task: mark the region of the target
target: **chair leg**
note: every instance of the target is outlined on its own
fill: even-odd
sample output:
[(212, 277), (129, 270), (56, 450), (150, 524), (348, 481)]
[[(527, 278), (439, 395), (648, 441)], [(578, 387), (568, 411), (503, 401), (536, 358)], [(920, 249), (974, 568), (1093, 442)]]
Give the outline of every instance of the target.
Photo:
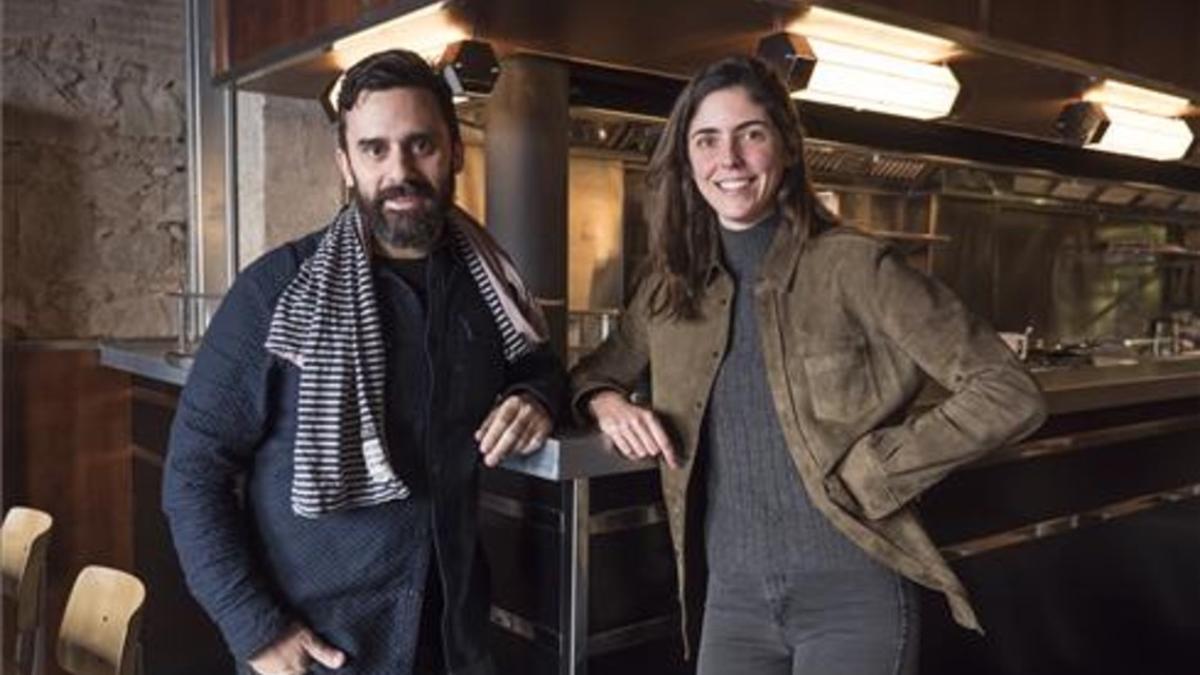
[(15, 636), (12, 655), (19, 674), (34, 675), (37, 667), (35, 647), (36, 639), (35, 631), (19, 631)]
[(32, 647), (32, 656), (30, 673), (33, 675), (44, 675), (45, 671), (45, 628), (44, 624), (40, 624), (34, 629), (31, 641)]
[(39, 581), (38, 602), (38, 619), (33, 640), (32, 668), (30, 672), (34, 675), (44, 675), (45, 671), (46, 647), (46, 576), (43, 572)]

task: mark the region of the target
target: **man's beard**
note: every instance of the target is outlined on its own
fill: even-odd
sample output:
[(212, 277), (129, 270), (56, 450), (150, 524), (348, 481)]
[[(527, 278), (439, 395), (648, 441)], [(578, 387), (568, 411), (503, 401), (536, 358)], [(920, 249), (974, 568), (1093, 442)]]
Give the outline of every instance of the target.
[[(357, 186), (353, 189), (353, 199), (366, 220), (367, 227), (376, 239), (390, 247), (427, 251), (439, 240), (444, 229), (445, 218), (452, 202), (452, 189), (440, 193), (432, 184), (420, 179), (407, 179), (403, 183), (383, 189), (371, 200), (367, 200)], [(432, 200), (432, 205), (398, 212), (385, 210), (384, 205), (387, 200), (414, 196)]]

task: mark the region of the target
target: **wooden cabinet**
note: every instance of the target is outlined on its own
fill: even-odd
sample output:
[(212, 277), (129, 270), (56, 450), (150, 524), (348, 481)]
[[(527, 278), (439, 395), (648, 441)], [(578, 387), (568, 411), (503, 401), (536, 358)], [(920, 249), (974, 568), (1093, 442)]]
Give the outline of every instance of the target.
[(218, 74), (252, 64), (271, 60), (273, 54), (337, 35), (357, 24), (370, 22), (372, 15), (389, 7), (418, 6), (423, 3), (391, 0), (213, 0), (215, 69)]
[(187, 590), (166, 519), (160, 506), (163, 469), (171, 423), (178, 400), (179, 387), (141, 377), (133, 376), (129, 428), (132, 443), (133, 531), (134, 570), (150, 589), (145, 610), (142, 641), (144, 672), (159, 675), (202, 675), (234, 672), (232, 660), (216, 628)]

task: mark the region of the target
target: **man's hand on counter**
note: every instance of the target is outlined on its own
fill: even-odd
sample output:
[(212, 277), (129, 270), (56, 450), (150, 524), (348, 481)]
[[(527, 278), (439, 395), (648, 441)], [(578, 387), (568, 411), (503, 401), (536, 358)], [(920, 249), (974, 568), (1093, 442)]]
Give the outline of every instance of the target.
[(533, 396), (523, 393), (517, 393), (504, 398), (488, 415), (474, 435), (486, 466), (495, 467), (509, 454), (514, 451), (524, 454), (532, 453), (543, 445), (553, 426), (550, 416), (544, 407)]

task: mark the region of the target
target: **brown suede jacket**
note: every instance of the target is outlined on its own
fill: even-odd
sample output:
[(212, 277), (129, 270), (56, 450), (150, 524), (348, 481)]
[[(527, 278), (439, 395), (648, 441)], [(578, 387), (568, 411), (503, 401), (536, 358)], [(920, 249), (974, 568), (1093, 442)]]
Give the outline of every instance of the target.
[[(966, 310), (948, 288), (907, 266), (887, 244), (851, 228), (838, 227), (806, 240), (787, 226), (781, 226), (764, 260), (755, 294), (762, 352), (778, 418), (801, 480), (813, 504), (840, 531), (873, 557), (913, 581), (944, 593), (957, 623), (980, 630), (964, 588), (927, 535), (912, 507), (914, 499), (955, 469), (1035, 431), (1045, 419), (1045, 403), (1037, 385), (989, 326)], [(702, 530), (696, 507), (705, 489), (691, 484), (709, 392), (726, 349), (734, 282), (721, 265), (714, 265), (700, 303), (698, 320), (669, 319), (649, 312), (662, 285), (653, 275), (642, 282), (614, 334), (571, 372), (577, 411), (591, 393), (608, 387), (627, 391), (650, 366), (653, 406), (674, 438), (683, 465), (677, 471), (662, 467), (662, 485), (674, 548), (682, 608), (699, 588), (691, 565)], [(952, 393), (939, 404), (916, 416), (908, 411), (927, 375)]]

